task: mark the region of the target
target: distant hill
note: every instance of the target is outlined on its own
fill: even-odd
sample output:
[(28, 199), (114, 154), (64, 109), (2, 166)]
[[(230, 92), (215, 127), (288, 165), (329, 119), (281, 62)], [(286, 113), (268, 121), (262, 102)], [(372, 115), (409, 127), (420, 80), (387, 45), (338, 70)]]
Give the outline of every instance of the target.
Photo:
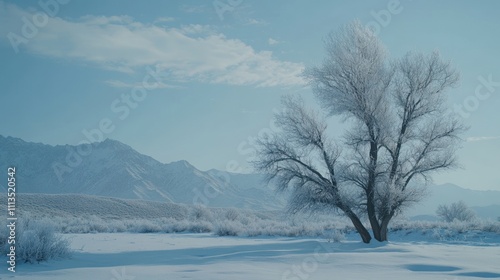
[(477, 206), (471, 207), (476, 213), (479, 217), (486, 219), (497, 220), (500, 216), (500, 204), (495, 204), (497, 205), (481, 206)]
[[(29, 213), (34, 215), (42, 214), (44, 216), (63, 217), (90, 216), (94, 215), (101, 218), (110, 218), (115, 219), (120, 218), (140, 219), (169, 217), (167, 218), (183, 219), (187, 214), (190, 208), (186, 205), (169, 202), (150, 201), (137, 199), (124, 199), (98, 196), (77, 194), (36, 194), (30, 193), (17, 196), (17, 208), (19, 213)], [(0, 210), (5, 211), (6, 205), (2, 203)], [(0, 198), (7, 199), (3, 193)]]
[(453, 184), (445, 184), (441, 185), (432, 185), (428, 187), (429, 194), (420, 204), (415, 206), (407, 212), (407, 216), (424, 215), (435, 215), (438, 206), (442, 204), (450, 204), (462, 200), (478, 214), (481, 218), (491, 218), (496, 219), (496, 217), (500, 217), (500, 191), (485, 191), (466, 189)]
[[(108, 139), (102, 142), (94, 143), (92, 147), (80, 145), (81, 146), (62, 145), (54, 146), (37, 143), (26, 142), (18, 138), (0, 136), (0, 170), (7, 170), (7, 166), (15, 166), (17, 170), (17, 193), (69, 194), (82, 194), (131, 199), (136, 199), (193, 204), (202, 204), (215, 207), (235, 207), (259, 210), (269, 210), (282, 209), (285, 204), (285, 197), (276, 195), (273, 189), (262, 182), (262, 176), (257, 174), (234, 174), (213, 170), (209, 172), (200, 171), (186, 161), (181, 161), (164, 164), (148, 156), (139, 153), (129, 146), (117, 141)], [(0, 183), (4, 191), (6, 185)]]

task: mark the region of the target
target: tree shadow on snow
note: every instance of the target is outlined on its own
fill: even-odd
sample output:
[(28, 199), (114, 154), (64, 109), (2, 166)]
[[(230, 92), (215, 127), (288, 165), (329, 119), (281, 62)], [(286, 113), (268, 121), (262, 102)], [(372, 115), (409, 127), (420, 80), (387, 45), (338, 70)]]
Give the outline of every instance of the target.
[[(405, 252), (401, 249), (394, 249), (387, 246), (387, 243), (364, 244), (360, 242), (334, 243), (306, 240), (308, 241), (288, 242), (281, 242), (266, 244), (223, 246), (216, 246), (197, 248), (190, 248), (163, 250), (145, 251), (133, 251), (113, 253), (97, 253), (75, 252), (70, 260), (46, 263), (30, 266), (23, 266), (22, 270), (27, 272), (42, 271), (53, 271), (63, 269), (99, 267), (134, 266), (179, 265), (205, 265), (219, 262), (244, 261), (259, 261), (274, 260), (280, 261), (285, 255), (289, 256), (294, 255), (318, 255), (318, 260), (322, 254), (351, 253), (362, 253), (367, 251), (374, 252)], [(335, 262), (335, 257), (329, 258), (329, 262)]]
[(244, 261), (249, 261), (253, 260), (264, 261), (267, 259), (279, 259), (290, 255), (336, 253), (336, 243), (321, 242), (315, 241), (301, 241), (290, 243), (285, 242), (250, 245), (220, 246), (210, 246), (199, 248), (190, 248), (163, 250), (147, 251), (133, 251), (113, 253), (97, 253), (75, 252), (71, 259), (54, 262), (23, 266), (22, 270), (28, 272), (52, 271), (64, 269), (81, 268), (95, 268), (104, 267), (127, 266), (186, 265), (206, 265), (219, 262)]

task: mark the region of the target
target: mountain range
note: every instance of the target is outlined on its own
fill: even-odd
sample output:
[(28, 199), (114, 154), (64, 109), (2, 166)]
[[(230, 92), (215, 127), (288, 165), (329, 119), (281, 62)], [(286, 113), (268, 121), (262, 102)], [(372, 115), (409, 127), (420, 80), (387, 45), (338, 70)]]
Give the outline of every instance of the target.
[[(149, 156), (141, 154), (129, 146), (118, 141), (109, 139), (91, 144), (73, 145), (50, 145), (28, 142), (18, 138), (0, 136), (0, 171), (12, 166), (16, 167), (17, 193), (72, 194), (83, 194), (107, 197), (161, 201), (190, 204), (202, 204), (212, 207), (233, 207), (257, 210), (277, 210), (285, 208), (287, 195), (276, 193), (272, 184), (267, 184), (261, 174), (238, 174), (216, 170), (201, 171), (186, 161), (180, 161), (169, 163), (162, 163)], [(408, 211), (408, 216), (425, 215), (434, 215), (437, 206), (463, 200), (477, 212), (479, 216), (493, 219), (500, 216), (500, 191), (481, 191), (467, 189), (451, 184), (429, 186), (429, 194), (422, 202)], [(7, 186), (0, 182), (0, 188), (4, 194)]]
[[(139, 153), (130, 147), (118, 141), (107, 139), (101, 142), (79, 146), (63, 145), (52, 146), (44, 144), (27, 142), (17, 138), (0, 136), (0, 171), (12, 166), (16, 167), (17, 193), (73, 194), (72, 193), (131, 199), (138, 199), (193, 204), (202, 204), (215, 207), (233, 207), (260, 210), (271, 210), (282, 209), (286, 203), (286, 198), (275, 193), (272, 185), (267, 185), (260, 174), (235, 174), (216, 170), (200, 171), (185, 160), (164, 164), (148, 156)], [(4, 191), (6, 185), (0, 184)]]

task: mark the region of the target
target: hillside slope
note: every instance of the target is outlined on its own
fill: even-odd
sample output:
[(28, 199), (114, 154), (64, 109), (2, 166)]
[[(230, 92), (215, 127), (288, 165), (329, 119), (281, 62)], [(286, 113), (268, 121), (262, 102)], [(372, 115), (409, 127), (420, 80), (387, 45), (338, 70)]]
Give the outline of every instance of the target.
[[(244, 188), (232, 181), (232, 174), (224, 172), (204, 172), (197, 169), (186, 161), (181, 161), (165, 164), (145, 155), (139, 153), (130, 147), (118, 141), (108, 139), (98, 143), (94, 143), (91, 147), (83, 145), (78, 146), (64, 145), (53, 146), (37, 143), (26, 142), (17, 138), (0, 136), (0, 170), (5, 170), (10, 166), (16, 166), (18, 193), (69, 194), (73, 193), (120, 198), (173, 202), (191, 204), (201, 204), (217, 207), (235, 207), (262, 210), (281, 209), (284, 205), (284, 199), (276, 196), (273, 190), (255, 178), (261, 176), (253, 174), (238, 176), (237, 183), (242, 183)], [(243, 183), (246, 176), (251, 183)]]

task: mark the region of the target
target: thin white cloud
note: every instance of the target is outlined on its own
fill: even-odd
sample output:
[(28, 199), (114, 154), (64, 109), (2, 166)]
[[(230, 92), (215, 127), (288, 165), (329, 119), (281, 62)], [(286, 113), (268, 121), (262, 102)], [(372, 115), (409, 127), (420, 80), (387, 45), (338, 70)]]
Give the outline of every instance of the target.
[(271, 45), (275, 45), (280, 43), (278, 40), (271, 38), (268, 39), (268, 44)]
[(103, 25), (103, 26), (111, 24), (128, 24), (133, 23), (133, 18), (128, 16), (111, 16), (107, 17), (103, 16), (94, 16), (88, 15), (80, 18), (81, 21), (88, 25)]
[[(149, 65), (154, 65), (169, 73), (169, 78), (177, 82), (199, 81), (209, 83), (263, 86), (282, 86), (303, 85), (304, 81), (300, 74), (304, 68), (303, 64), (279, 60), (269, 51), (257, 51), (239, 39), (229, 38), (208, 26), (196, 25), (189, 25), (178, 28), (159, 26), (154, 24), (138, 22), (127, 16), (86, 16), (76, 20), (69, 20), (56, 17), (50, 19), (47, 25), (39, 28), (35, 36), (19, 46), (21, 50), (45, 56), (91, 63), (108, 70), (133, 73)], [(3, 12), (0, 11), (0, 33), (5, 34), (13, 32), (21, 36), (22, 17), (33, 18), (32, 14), (12, 4), (6, 4)], [(6, 36), (1, 37), (6, 41)]]
[(482, 136), (484, 137), (470, 137), (466, 138), (466, 141), (469, 142), (486, 141), (496, 140), (500, 139), (500, 136), (496, 136), (486, 137)]
[[(107, 80), (103, 82), (109, 86), (117, 88), (127, 88), (142, 87), (145, 86), (141, 83), (140, 82), (136, 83), (128, 83), (123, 81), (117, 80)], [(155, 83), (155, 89), (170, 88), (175, 88), (176, 86), (169, 85), (162, 83)]]
[(262, 19), (250, 18), (246, 18), (245, 20), (245, 24), (248, 25), (267, 25), (267, 22), (266, 21)]
[(154, 21), (157, 22), (171, 22), (175, 21), (175, 18), (171, 17), (162, 17), (158, 18)]
[(202, 13), (206, 11), (207, 9), (208, 8), (204, 5), (182, 5), (181, 8), (181, 10), (187, 13)]

